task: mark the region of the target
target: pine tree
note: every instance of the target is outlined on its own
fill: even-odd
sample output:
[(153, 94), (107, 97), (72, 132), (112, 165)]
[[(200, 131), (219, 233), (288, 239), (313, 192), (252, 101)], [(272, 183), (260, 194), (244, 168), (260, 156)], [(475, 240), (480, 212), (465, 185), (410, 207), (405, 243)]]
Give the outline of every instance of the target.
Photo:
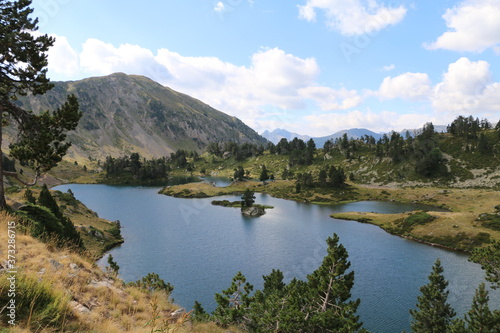
[(285, 294), (290, 299), (291, 295), (287, 294), (287, 285), (283, 282), (284, 276), (280, 270), (274, 270), (274, 268), (269, 276), (263, 276), (264, 282), (264, 287), (262, 291), (260, 290), (256, 291), (253, 301), (250, 306), (250, 310), (247, 315), (248, 320), (247, 325), (250, 331), (255, 332), (282, 332), (284, 321), (284, 315), (289, 312), (285, 298)]
[(241, 198), (242, 201), (241, 202), (242, 207), (252, 207), (255, 201), (256, 196), (255, 198), (254, 192), (247, 188)]
[(475, 249), (469, 259), (471, 261), (479, 264), (483, 267), (481, 268), (486, 271), (486, 280), (492, 283), (492, 289), (500, 288), (500, 241), (494, 241), (491, 245), (485, 248), (481, 248)]
[(119, 272), (120, 267), (119, 266), (114, 260), (113, 256), (110, 253), (107, 260), (107, 262), (109, 266), (106, 267), (109, 272), (114, 276), (117, 276)]
[(24, 198), (25, 198), (27, 202), (32, 204), (36, 204), (36, 199), (33, 194), (33, 190), (32, 192), (29, 188), (25, 190)]
[(51, 194), (46, 184), (44, 184), (41, 191), (39, 195), (38, 202), (40, 205), (50, 209), (50, 210), (58, 219), (62, 219), (64, 217), (63, 216), (57, 203)]
[[(7, 123), (12, 120), (17, 124), (17, 141), (10, 145), (10, 152), (11, 156), (32, 167), (35, 171), (36, 176), (33, 185), (41, 172), (46, 172), (57, 164), (65, 154), (70, 145), (66, 141), (66, 132), (75, 129), (81, 116), (76, 97), (72, 95), (68, 97), (67, 102), (53, 113), (46, 111), (38, 115), (19, 107), (16, 103), (17, 97), (29, 94), (40, 95), (51, 89), (52, 85), (46, 76), (47, 70), (47, 52), (54, 42), (53, 38), (46, 35), (36, 36), (32, 33), (37, 30), (38, 19), (32, 19), (31, 0), (19, 0), (17, 1), (0, 1), (0, 15), (2, 23), (0, 27), (0, 57), (2, 61), (0, 65), (0, 124)], [(3, 179), (4, 175), (18, 177), (17, 172), (5, 172), (2, 164), (3, 158), (0, 158), (0, 209), (6, 208), (6, 204)], [(2, 129), (0, 125), (0, 148), (2, 145)], [(3, 155), (0, 149), (0, 157)]]
[(443, 268), (438, 258), (429, 277), (429, 283), (420, 288), (421, 294), (418, 298), (417, 309), (410, 310), (410, 313), (414, 319), (411, 324), (412, 333), (443, 333), (448, 331), (455, 313), (451, 307), (447, 302), (447, 298), (449, 293), (446, 289), (448, 284), (443, 275)]
[(197, 301), (196, 300), (193, 306), (193, 312), (192, 317), (191, 317), (194, 322), (203, 322), (208, 321), (210, 316), (206, 312), (202, 305), (202, 304)]
[(261, 170), (260, 179), (259, 177), (260, 181), (261, 181), (265, 183), (268, 179), (269, 181), (269, 175), (267, 169), (265, 165), (262, 165)]
[(69, 218), (64, 217), (56, 201), (53, 197), (48, 188), (46, 184), (44, 184), (41, 191), (39, 195), (38, 202), (41, 206), (48, 208), (52, 213), (59, 221), (63, 227), (62, 234), (58, 235), (64, 240), (69, 241), (73, 245), (79, 248), (84, 248), (83, 242), (80, 235)]
[(327, 254), (323, 260), (322, 264), (318, 269), (308, 276), (309, 302), (305, 317), (308, 327), (308, 332), (355, 332), (361, 329), (362, 325), (356, 312), (361, 300), (351, 300), (351, 290), (354, 284), (354, 271), (348, 272), (350, 265), (347, 251), (343, 245), (339, 243), (339, 238), (335, 233), (332, 237), (327, 238), (328, 247)]
[(243, 167), (242, 166), (238, 166), (236, 170), (235, 168), (234, 176), (233, 174), (234, 179), (241, 181), (243, 180), (245, 175), (245, 171)]
[(482, 154), (488, 154), (492, 152), (492, 148), (488, 139), (486, 135), (482, 132), (481, 132), (479, 136), (478, 147), (478, 151)]
[(308, 165), (312, 164), (314, 159), (314, 155), (316, 152), (316, 145), (313, 139), (312, 138), (307, 142), (307, 146), (305, 154), (305, 163)]
[(252, 301), (250, 294), (253, 289), (253, 286), (247, 282), (245, 276), (240, 272), (238, 272), (232, 281), (231, 286), (227, 289), (222, 291), (222, 294), (216, 294), (215, 298), (218, 305), (213, 314), (213, 318), (217, 324), (223, 327), (234, 324), (237, 325), (244, 325), (244, 316)]
[(489, 300), (488, 291), (487, 291), (484, 283), (481, 283), (474, 296), (472, 306), (468, 313), (466, 315), (465, 320), (468, 325), (468, 332), (475, 333), (487, 333), (500, 332), (500, 323), (499, 318), (496, 318), (489, 308), (488, 304)]

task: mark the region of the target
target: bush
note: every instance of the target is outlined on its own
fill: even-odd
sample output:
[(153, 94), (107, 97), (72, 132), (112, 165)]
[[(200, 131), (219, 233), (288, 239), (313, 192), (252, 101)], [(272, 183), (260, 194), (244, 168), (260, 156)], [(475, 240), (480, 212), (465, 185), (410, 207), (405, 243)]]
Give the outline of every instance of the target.
[(165, 283), (165, 281), (159, 277), (159, 275), (155, 273), (148, 273), (145, 277), (135, 282), (130, 282), (129, 285), (137, 287), (148, 292), (163, 291), (165, 292), (167, 296), (171, 296), (170, 295), (175, 288), (169, 283)]
[(499, 216), (495, 214), (481, 214), (479, 220), (482, 221), (481, 224), (483, 227), (491, 229), (496, 231), (500, 231), (500, 216)]
[[(37, 330), (42, 327), (51, 326), (58, 326), (69, 312), (67, 296), (60, 292), (54, 291), (49, 282), (43, 280), (39, 281), (37, 279), (17, 273), (16, 278), (15, 300), (16, 302), (16, 323), (23, 322), (28, 326)], [(0, 294), (0, 304), (4, 305), (9, 303), (11, 298), (7, 292), (10, 288), (10, 281), (5, 277), (0, 280), (0, 290), (6, 291)], [(2, 323), (7, 324), (10, 318), (4, 314), (2, 316)]]
[(410, 232), (417, 225), (423, 225), (432, 222), (435, 218), (435, 217), (423, 211), (419, 211), (419, 212), (414, 213), (407, 217), (399, 221), (398, 225), (402, 232)]
[(48, 208), (32, 204), (27, 204), (19, 209), (17, 213), (23, 218), (24, 222), (28, 227), (32, 236), (36, 238), (40, 239), (50, 234), (61, 235), (63, 234), (63, 226), (59, 220)]
[(67, 205), (73, 206), (77, 206), (78, 202), (78, 201), (74, 196), (72, 192), (68, 192), (64, 193), (59, 191), (55, 191), (55, 196), (59, 197), (59, 199)]

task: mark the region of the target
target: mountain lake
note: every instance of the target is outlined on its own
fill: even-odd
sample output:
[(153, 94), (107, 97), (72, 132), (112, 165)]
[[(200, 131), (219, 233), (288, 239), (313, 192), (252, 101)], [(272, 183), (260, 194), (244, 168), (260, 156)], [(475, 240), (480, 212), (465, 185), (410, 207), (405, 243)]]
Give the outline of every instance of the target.
[[(274, 206), (263, 216), (256, 218), (244, 217), (237, 208), (214, 206), (210, 203), (215, 198), (197, 199), (181, 199), (158, 194), (159, 187), (92, 185), (63, 185), (54, 188), (64, 192), (71, 188), (77, 198), (105, 219), (120, 220), (125, 243), (109, 251), (120, 267), (120, 277), (127, 282), (137, 280), (153, 271), (175, 287), (172, 296), (175, 302), (189, 311), (197, 299), (209, 313), (216, 307), (214, 295), (229, 287), (233, 276), (240, 270), (257, 290), (263, 287), (262, 275), (268, 275), (273, 268), (283, 270), (286, 283), (295, 278), (304, 279), (320, 265), (326, 252), (326, 239), (334, 233), (338, 234), (341, 242), (348, 250), (351, 269), (355, 271), (355, 282), (352, 292), (353, 297), (362, 299), (357, 313), (369, 332), (392, 333), (410, 330), (411, 317), (408, 309), (416, 308), (420, 287), (428, 282), (428, 276), (436, 259), (440, 257), (449, 285), (449, 301), (460, 316), (469, 310), (475, 290), (484, 279), (484, 274), (479, 265), (468, 262), (466, 255), (419, 243), (391, 235), (373, 225), (333, 219), (329, 215), (336, 212), (356, 211), (361, 212), (396, 213), (431, 207), (391, 202), (361, 202), (329, 206), (309, 204), (274, 198), (268, 195), (256, 193), (256, 203)], [(490, 309), (500, 309), (500, 291), (490, 291)], [(216, 200), (239, 200), (239, 196), (216, 197)], [(103, 268), (107, 265), (106, 256), (97, 263)]]

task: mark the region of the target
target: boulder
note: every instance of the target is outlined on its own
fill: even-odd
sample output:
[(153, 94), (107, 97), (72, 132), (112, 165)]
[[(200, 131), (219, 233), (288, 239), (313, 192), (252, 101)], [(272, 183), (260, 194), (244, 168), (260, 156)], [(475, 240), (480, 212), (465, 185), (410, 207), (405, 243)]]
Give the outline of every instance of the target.
[(245, 216), (256, 217), (261, 216), (265, 214), (265, 210), (264, 208), (252, 206), (253, 207), (246, 207), (241, 209), (242, 214)]

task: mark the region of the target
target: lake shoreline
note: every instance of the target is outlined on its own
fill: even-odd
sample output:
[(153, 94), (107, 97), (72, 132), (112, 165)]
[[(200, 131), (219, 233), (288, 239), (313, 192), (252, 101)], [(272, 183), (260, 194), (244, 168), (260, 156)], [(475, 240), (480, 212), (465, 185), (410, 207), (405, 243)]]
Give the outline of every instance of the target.
[[(321, 205), (334, 205), (364, 201), (386, 201), (404, 203), (415, 203), (428, 205), (449, 212), (434, 213), (435, 221), (426, 225), (416, 225), (410, 232), (398, 230), (396, 221), (405, 218), (402, 214), (386, 222), (387, 214), (380, 214), (376, 219), (356, 216), (356, 212), (349, 216), (344, 213), (341, 219), (373, 224), (378, 226), (388, 233), (428, 245), (440, 247), (448, 250), (469, 253), (475, 248), (489, 244), (493, 240), (500, 240), (500, 231), (484, 228), (477, 220), (480, 214), (494, 211), (495, 203), (500, 201), (500, 194), (496, 191), (484, 189), (455, 189), (426, 187), (422, 188), (409, 188), (385, 187), (365, 185), (352, 185), (342, 188), (328, 190), (322, 189), (307, 190), (302, 193), (294, 193), (293, 182), (289, 181), (278, 180), (264, 184), (260, 182), (234, 182), (225, 187), (219, 187), (206, 183), (193, 183), (165, 187), (159, 193), (164, 195), (182, 198), (204, 198), (243, 193), (247, 188), (255, 192), (265, 193), (277, 198)], [(477, 201), (475, 205), (470, 204)]]
[[(363, 295), (364, 307), (359, 310), (365, 322), (376, 327), (386, 327), (392, 319), (397, 317), (401, 324), (394, 324), (398, 331), (405, 329), (406, 310), (387, 309), (388, 316), (383, 318), (373, 309), (379, 297), (389, 292), (400, 302), (398, 308), (407, 309), (414, 305), (414, 294), (401, 301), (399, 295), (406, 290), (418, 291), (418, 287), (425, 283), (429, 268), (436, 257), (443, 259), (453, 276), (457, 272), (477, 272), (471, 275), (482, 277), (482, 271), (462, 268), (470, 266), (465, 255), (414, 242), (405, 241), (403, 237), (393, 237), (388, 233), (372, 226), (333, 220), (328, 216), (334, 212), (358, 211), (397, 214), (408, 210), (421, 209), (421, 205), (402, 205), (390, 200), (341, 205), (337, 208), (276, 199), (269, 195), (256, 194), (256, 203), (276, 206), (259, 220), (243, 218), (236, 210), (211, 206), (212, 199), (187, 200), (157, 195), (159, 188), (92, 185), (71, 187), (75, 195), (104, 217), (122, 220), (125, 244), (110, 251), (115, 261), (120, 264), (122, 277), (127, 281), (133, 281), (153, 270), (177, 288), (173, 296), (180, 306), (189, 308), (196, 299), (212, 311), (213, 293), (226, 288), (235, 272), (242, 270), (246, 277), (260, 288), (262, 275), (268, 274), (273, 267), (284, 271), (288, 278), (303, 278), (321, 262), (324, 246), (324, 239), (333, 232), (338, 233), (349, 251), (353, 269), (357, 274), (357, 295)], [(462, 296), (453, 304), (460, 304), (465, 299), (469, 300), (473, 292), (472, 288), (467, 296)], [(221, 198), (229, 201), (238, 200), (238, 195)], [(371, 294), (362, 288), (369, 287), (380, 292)], [(456, 281), (451, 284), (452, 288), (463, 291)], [(105, 267), (105, 258), (98, 262), (99, 267)], [(390, 285), (384, 290), (387, 279), (392, 279)], [(380, 268), (389, 263), (392, 268)], [(398, 272), (395, 276), (383, 272)], [(393, 289), (398, 282), (401, 288)], [(408, 279), (408, 275), (419, 279)]]

